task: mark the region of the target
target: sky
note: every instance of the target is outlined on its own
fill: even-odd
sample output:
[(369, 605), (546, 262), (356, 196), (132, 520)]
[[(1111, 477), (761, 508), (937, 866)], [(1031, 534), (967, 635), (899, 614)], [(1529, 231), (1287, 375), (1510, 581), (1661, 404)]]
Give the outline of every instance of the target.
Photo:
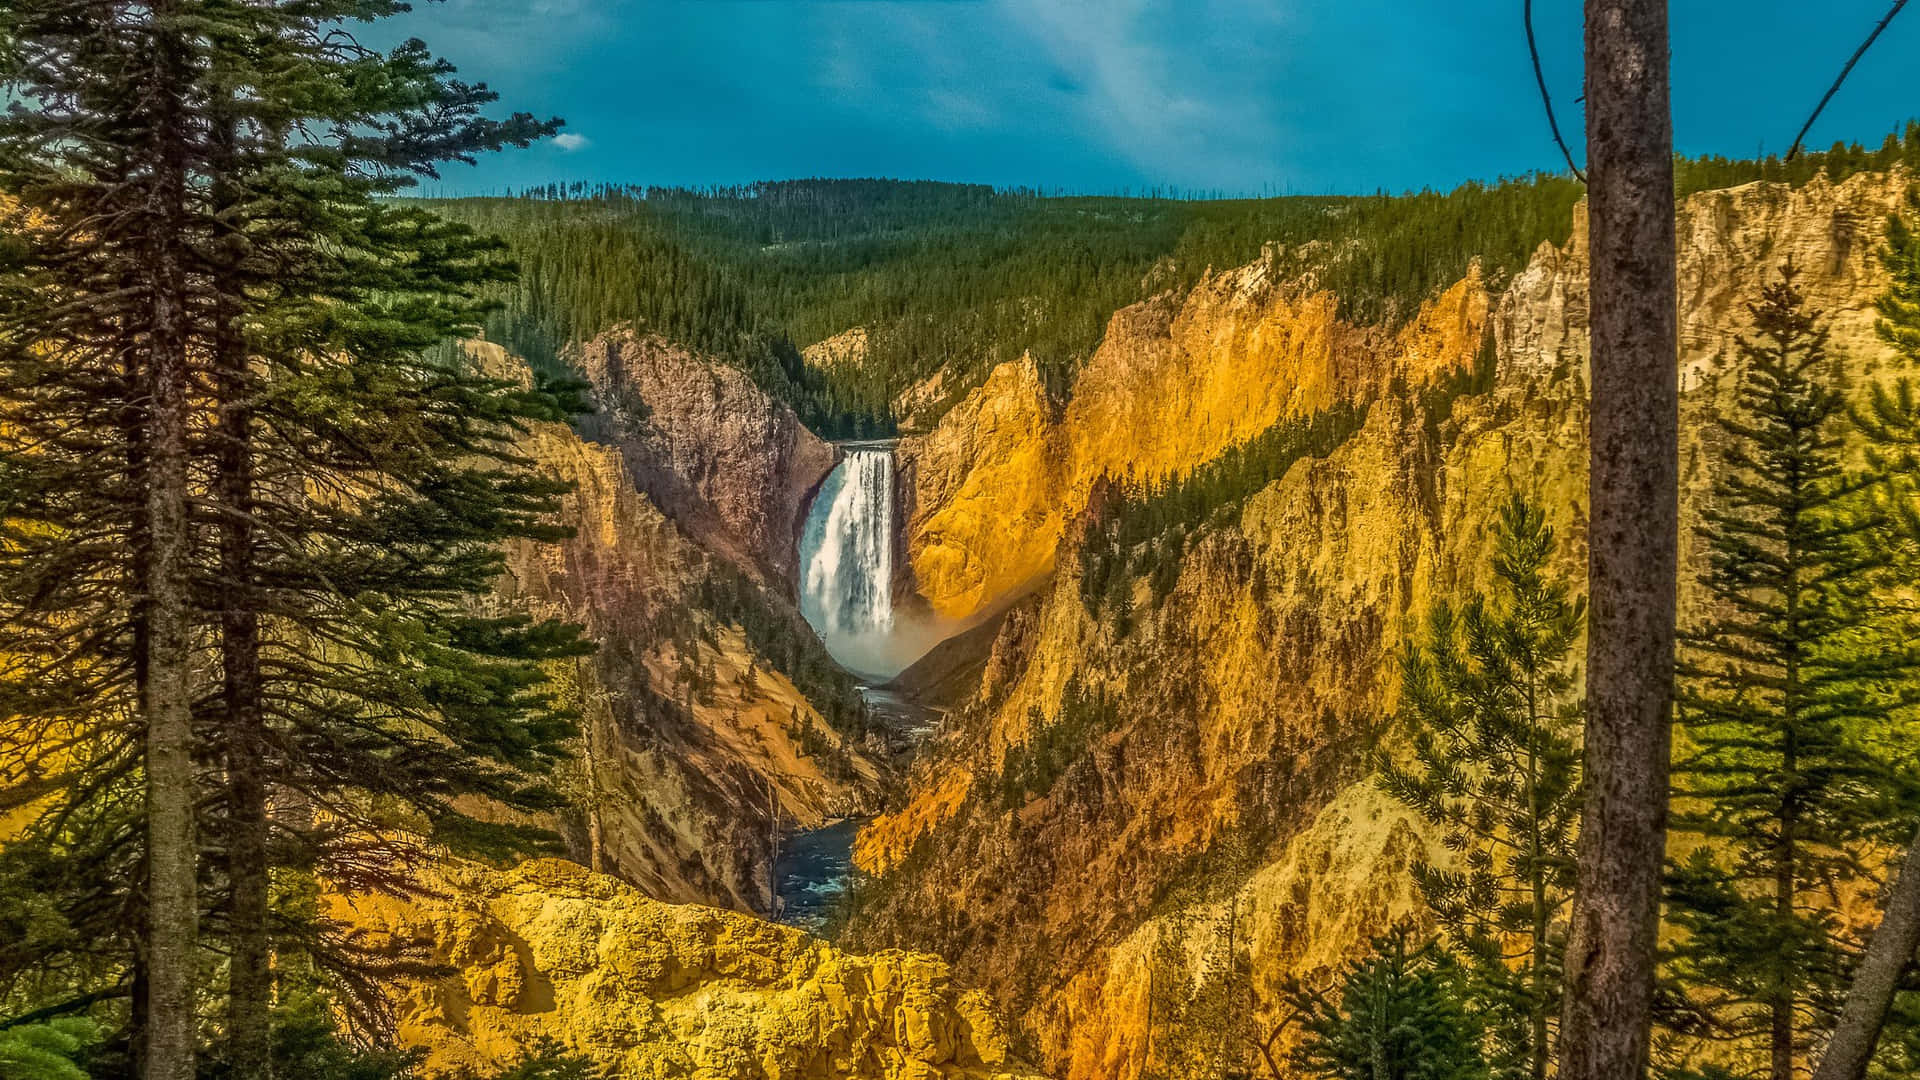
[[(1155, 188), (1233, 194), (1308, 194), (1411, 190), (1559, 167), (1529, 63), (1518, 0), (720, 0), (415, 0), (415, 10), (366, 40), (414, 36), (501, 95), (500, 108), (566, 119), (560, 138), (447, 170), (425, 193), (472, 194), (567, 180), (698, 186), (800, 176), (921, 178), (1093, 193), (1143, 192)], [(1672, 0), (1675, 138), (1681, 152), (1738, 155), (1783, 151), (1848, 56), (1889, 7), (1887, 0)], [(1901, 15), (1862, 62), (1808, 139), (1821, 148), (1840, 138), (1873, 144), (1920, 111), (1920, 10)], [(1580, 0), (1536, 0), (1536, 24), (1550, 86), (1577, 155), (1582, 127)]]

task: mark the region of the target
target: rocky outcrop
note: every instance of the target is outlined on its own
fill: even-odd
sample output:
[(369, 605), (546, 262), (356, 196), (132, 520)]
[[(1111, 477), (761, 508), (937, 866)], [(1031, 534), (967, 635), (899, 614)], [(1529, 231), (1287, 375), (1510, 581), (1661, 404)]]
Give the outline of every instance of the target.
[(326, 911), (353, 944), (396, 960), (422, 960), (451, 969), (440, 977), (399, 979), (387, 986), (402, 1045), (424, 1049), (427, 1076), (449, 1076), (509, 1063), (544, 1037), (624, 1078), (805, 1080), (828, 1077), (868, 1080), (1040, 1080), (1012, 1054), (1005, 1029), (981, 992), (960, 989), (941, 960), (910, 952), (849, 955), (803, 933), (731, 912), (656, 902), (611, 878), (559, 861), (533, 861), (506, 872), (453, 862), (436, 871), (431, 897), (327, 896)]
[[(782, 669), (813, 640), (795, 612), (700, 546), (644, 492), (619, 449), (587, 441), (566, 426), (541, 424), (517, 448), (546, 472), (570, 485), (558, 518), (574, 535), (553, 544), (513, 544), (500, 600), (534, 614), (581, 623), (598, 651), (554, 675), (584, 720), (579, 759), (567, 781), (576, 810), (565, 823), (580, 860), (616, 875), (658, 898), (768, 911), (774, 825), (805, 828), (877, 807), (882, 768), (861, 740), (835, 729), (817, 702)], [(525, 368), (494, 345), (470, 346), (490, 370), (524, 375)], [(744, 618), (777, 628), (784, 646), (776, 651), (744, 631)]]
[(809, 365), (827, 371), (844, 368), (858, 368), (866, 363), (869, 352), (869, 336), (865, 327), (856, 327), (802, 349), (802, 358)]
[[(1436, 357), (1459, 357), (1477, 312), (1491, 321), (1498, 375), (1491, 392), (1448, 401), (1394, 393), (1376, 400), (1360, 429), (1332, 454), (1303, 460), (1225, 519), (1172, 539), (1162, 550), (1179, 565), (1171, 593), (1156, 605), (1143, 579), (1135, 587), (1129, 629), (1089, 614), (1072, 545), (1030, 616), (1008, 620), (973, 703), (953, 714), (939, 761), (920, 770), (907, 805), (863, 833), (858, 858), (884, 875), (855, 931), (860, 943), (912, 942), (936, 950), (1014, 1009), (1041, 1047), (1041, 1063), (1068, 1078), (1131, 1078), (1163, 1071), (1186, 1040), (1220, 1046), (1220, 1034), (1172, 1007), (1219, 969), (1207, 950), (1229, 940), (1250, 975), (1237, 1000), (1253, 1000), (1253, 1026), (1274, 1022), (1280, 981), (1331, 964), (1398, 918), (1420, 914), (1406, 874), (1411, 861), (1445, 853), (1412, 819), (1373, 790), (1367, 758), (1390, 740), (1398, 693), (1393, 658), (1436, 599), (1486, 585), (1485, 529), (1499, 500), (1515, 489), (1539, 499), (1561, 539), (1561, 569), (1578, 582), (1585, 552), (1586, 235), (1579, 227), (1565, 248), (1543, 247), (1488, 306), (1455, 286), (1428, 327), (1391, 336), (1352, 329), (1301, 350), (1326, 363), (1270, 367), (1270, 382), (1242, 369), (1240, 393), (1265, 401), (1335, 401), (1319, 373), (1348, 372), (1363, 386), (1399, 370), (1411, 385)], [(1728, 362), (1760, 286), (1790, 257), (1855, 375), (1882, 365), (1871, 303), (1885, 281), (1873, 253), (1880, 220), (1900, 206), (1909, 178), (1901, 174), (1787, 188), (1759, 185), (1692, 197), (1681, 212), (1683, 512), (1696, 521), (1713, 482), (1712, 421), (1734, 386)], [(1044, 792), (1008, 798), (997, 779), (1005, 750), (1061, 716), (1070, 680), (1105, 693), (1111, 709)], [(1226, 343), (1211, 351), (1184, 346), (1194, 387), (1207, 385), (1206, 361), (1239, 365), (1255, 345)], [(1162, 463), (1205, 448), (1184, 435), (1150, 435)], [(1700, 553), (1690, 546), (1683, 609), (1697, 606)], [(1114, 384), (1157, 387), (1135, 409), (1184, 398), (1148, 378)], [(1287, 301), (1295, 340), (1308, 340), (1298, 299)], [(966, 491), (965, 471), (954, 469), (938, 491)], [(1145, 309), (1128, 335), (1156, 340)], [(1209, 285), (1198, 306), (1218, 309), (1223, 292)], [(981, 459), (1001, 463), (1018, 457), (1003, 445)], [(1004, 537), (997, 550), (1026, 551), (1021, 538)], [(1052, 444), (1065, 461), (1088, 453)]]
[(579, 362), (598, 399), (599, 413), (580, 425), (593, 438), (617, 446), (637, 487), (699, 543), (765, 581), (781, 583), (790, 596), (794, 589), (798, 542), (808, 501), (837, 461), (837, 451), (802, 425), (790, 408), (765, 394), (743, 370), (696, 354), (655, 336), (624, 329), (606, 333), (581, 347)]
[(1414, 387), (1472, 363), (1482, 344), (1489, 299), (1476, 274), (1424, 306), (1408, 326), (1395, 333), (1347, 325), (1336, 316), (1338, 298), (1300, 283), (1279, 280), (1268, 260), (1239, 269), (1209, 276), (1183, 297), (1163, 296), (1115, 313), (1099, 348), (1077, 377), (1064, 412), (1056, 416), (1032, 359), (1002, 365), (925, 436), (904, 440), (899, 450), (912, 500), (906, 536), (914, 586), (936, 613), (960, 619), (993, 607), (1049, 571), (1066, 523), (1083, 507), (1095, 482), (1104, 475), (1150, 483), (1187, 471), (1289, 417), (1372, 398), (1398, 381)]

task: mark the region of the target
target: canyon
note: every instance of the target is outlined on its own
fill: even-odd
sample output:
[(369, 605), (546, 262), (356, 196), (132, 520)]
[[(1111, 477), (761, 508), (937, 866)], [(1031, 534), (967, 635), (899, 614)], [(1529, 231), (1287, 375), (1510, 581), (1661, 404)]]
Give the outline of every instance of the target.
[[(1584, 559), (1585, 237), (1579, 210), (1567, 244), (1545, 243), (1512, 272), (1474, 268), (1396, 319), (1368, 325), (1276, 251), (1113, 313), (1098, 347), (1059, 392), (1031, 356), (1002, 364), (898, 442), (832, 444), (727, 362), (627, 327), (596, 336), (574, 358), (598, 405), (577, 423), (531, 430), (521, 451), (573, 488), (563, 501), (568, 540), (514, 546), (497, 604), (581, 623), (598, 652), (551, 673), (584, 720), (568, 806), (550, 818), (573, 859), (495, 868), (448, 862), (433, 898), (330, 897), (336, 919), (374, 949), (425, 951), (453, 973), (393, 986), (402, 1035), (442, 1071), (495, 1059), (544, 1035), (633, 1075), (1139, 1078), (1241, 1061), (1277, 1021), (1281, 986), (1335, 966), (1396, 920), (1422, 918), (1408, 867), (1447, 855), (1413, 815), (1374, 788), (1369, 763), (1397, 734), (1395, 658), (1435, 601), (1486, 585), (1485, 532), (1497, 501), (1516, 491), (1540, 500), (1559, 539), (1558, 569), (1577, 582)], [(1885, 370), (1873, 328), (1881, 221), (1901, 208), (1911, 178), (1900, 170), (1795, 186), (1760, 184), (1690, 196), (1681, 213), (1685, 514), (1696, 521), (1712, 483), (1710, 427), (1734, 389), (1727, 361), (1762, 285), (1790, 260), (1855, 379)], [(1192, 474), (1277, 428), (1344, 410), (1353, 425), (1261, 487), (1119, 558), (1118, 583), (1091, 590), (1088, 540), (1126, 496)], [(776, 869), (786, 845), (830, 829), (859, 870), (821, 937), (765, 921), (782, 913)], [(1062, 723), (1080, 736), (1038, 790), (1008, 788), (1007, 761)], [(524, 380), (529, 368), (496, 344), (468, 346), (486, 370)], [(810, 361), (854, 364), (866, 338), (849, 332)], [(909, 726), (888, 713), (889, 694), (929, 718)], [(1682, 608), (1701, 603), (1691, 575)]]
[[(1411, 814), (1374, 790), (1366, 762), (1395, 735), (1395, 657), (1435, 600), (1485, 586), (1484, 538), (1496, 502), (1514, 490), (1542, 503), (1560, 540), (1560, 570), (1577, 582), (1584, 562), (1585, 240), (1579, 214), (1569, 244), (1541, 247), (1524, 268), (1496, 286), (1469, 274), (1397, 331), (1343, 325), (1311, 281), (1275, 282), (1259, 265), (1212, 276), (1186, 297), (1155, 300), (1118, 314), (1062, 414), (1044, 411), (1027, 372), (1004, 366), (924, 439), (902, 444), (916, 482), (908, 538), (911, 569), (931, 605), (974, 610), (1052, 570), (1006, 620), (980, 678), (915, 771), (906, 804), (863, 832), (857, 858), (874, 878), (847, 940), (866, 946), (911, 940), (953, 959), (957, 972), (996, 993), (1040, 1044), (1039, 1061), (1062, 1078), (1139, 1077), (1174, 1068), (1181, 1054), (1246, 1054), (1246, 1038), (1277, 1025), (1280, 986), (1329, 967), (1397, 920), (1422, 917), (1407, 872), (1413, 862), (1447, 857)], [(1790, 261), (1853, 379), (1885, 371), (1872, 303), (1886, 281), (1877, 259), (1881, 223), (1902, 206), (1910, 178), (1900, 171), (1791, 188), (1766, 183), (1691, 196), (1680, 212), (1684, 519), (1697, 522), (1713, 481), (1711, 425), (1735, 387), (1728, 361), (1762, 285)], [(1276, 417), (1372, 395), (1363, 425), (1331, 454), (1299, 460), (1281, 479), (1169, 543), (1178, 574), (1164, 599), (1136, 580), (1126, 630), (1083, 597), (1073, 531), (1098, 475), (1164, 476), (1193, 466)], [(1081, 752), (1044, 791), (1007, 806), (997, 779), (1009, 754), (1089, 693), (1108, 703)], [(1485, 344), (1493, 382), (1481, 393), (1443, 393), (1445, 378), (1474, 365)], [(1683, 612), (1698, 610), (1701, 551), (1689, 540)], [(1239, 1001), (1230, 1035), (1220, 1035), (1220, 995)]]

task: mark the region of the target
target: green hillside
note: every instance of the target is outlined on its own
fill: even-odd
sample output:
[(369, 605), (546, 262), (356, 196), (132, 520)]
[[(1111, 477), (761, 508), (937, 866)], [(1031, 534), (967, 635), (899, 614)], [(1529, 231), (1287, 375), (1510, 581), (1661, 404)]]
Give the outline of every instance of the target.
[[(505, 238), (524, 272), (517, 283), (502, 287), (487, 335), (543, 365), (559, 365), (568, 345), (627, 321), (739, 364), (823, 433), (845, 436), (887, 433), (894, 426), (891, 404), (903, 390), (940, 371), (948, 404), (980, 382), (994, 365), (1031, 350), (1053, 389), (1062, 393), (1118, 308), (1167, 289), (1190, 286), (1206, 269), (1243, 265), (1277, 244), (1283, 273), (1313, 273), (1354, 320), (1394, 322), (1478, 259), (1493, 277), (1520, 267), (1540, 242), (1564, 243), (1582, 187), (1567, 177), (1540, 175), (1437, 192), (1226, 200), (1068, 196), (927, 181), (797, 180), (702, 190), (555, 184), (504, 197), (434, 201), (439, 211)], [(1767, 178), (1803, 183), (1820, 174), (1836, 178), (1916, 157), (1920, 144), (1912, 129), (1875, 152), (1844, 144), (1791, 162), (1706, 159), (1676, 163), (1682, 192)], [(801, 363), (800, 349), (854, 327), (868, 328), (867, 362), (822, 373)]]

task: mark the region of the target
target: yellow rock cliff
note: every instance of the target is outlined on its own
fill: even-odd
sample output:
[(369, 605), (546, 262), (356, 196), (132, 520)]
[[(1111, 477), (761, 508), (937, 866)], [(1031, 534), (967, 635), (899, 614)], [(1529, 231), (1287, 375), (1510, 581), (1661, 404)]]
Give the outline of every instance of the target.
[(981, 993), (956, 987), (945, 964), (930, 956), (896, 951), (853, 956), (797, 931), (732, 912), (658, 902), (613, 879), (565, 862), (539, 859), (505, 872), (462, 863), (444, 864), (429, 883), (437, 895), (405, 900), (384, 896), (329, 896), (325, 907), (355, 945), (396, 958), (421, 956), (450, 970), (444, 976), (396, 980), (389, 989), (401, 1043), (426, 1050), (426, 1071), (434, 1077), (509, 1063), (544, 1037), (613, 1070), (623, 1080), (815, 1080), (1040, 1080), (1010, 1051), (1006, 1032)]
[(906, 540), (915, 589), (938, 614), (961, 619), (989, 608), (1048, 571), (1066, 524), (1083, 506), (1101, 475), (1152, 482), (1187, 471), (1286, 418), (1368, 399), (1398, 381), (1414, 386), (1472, 362), (1481, 345), (1489, 299), (1476, 273), (1424, 306), (1407, 327), (1393, 335), (1351, 326), (1336, 317), (1337, 298), (1303, 283), (1277, 281), (1267, 261), (1232, 271), (1209, 275), (1184, 297), (1161, 296), (1114, 314), (1102, 343), (1078, 375), (1063, 414), (1056, 416), (1031, 358), (1000, 366), (925, 436), (906, 439), (899, 450), (912, 496)]

